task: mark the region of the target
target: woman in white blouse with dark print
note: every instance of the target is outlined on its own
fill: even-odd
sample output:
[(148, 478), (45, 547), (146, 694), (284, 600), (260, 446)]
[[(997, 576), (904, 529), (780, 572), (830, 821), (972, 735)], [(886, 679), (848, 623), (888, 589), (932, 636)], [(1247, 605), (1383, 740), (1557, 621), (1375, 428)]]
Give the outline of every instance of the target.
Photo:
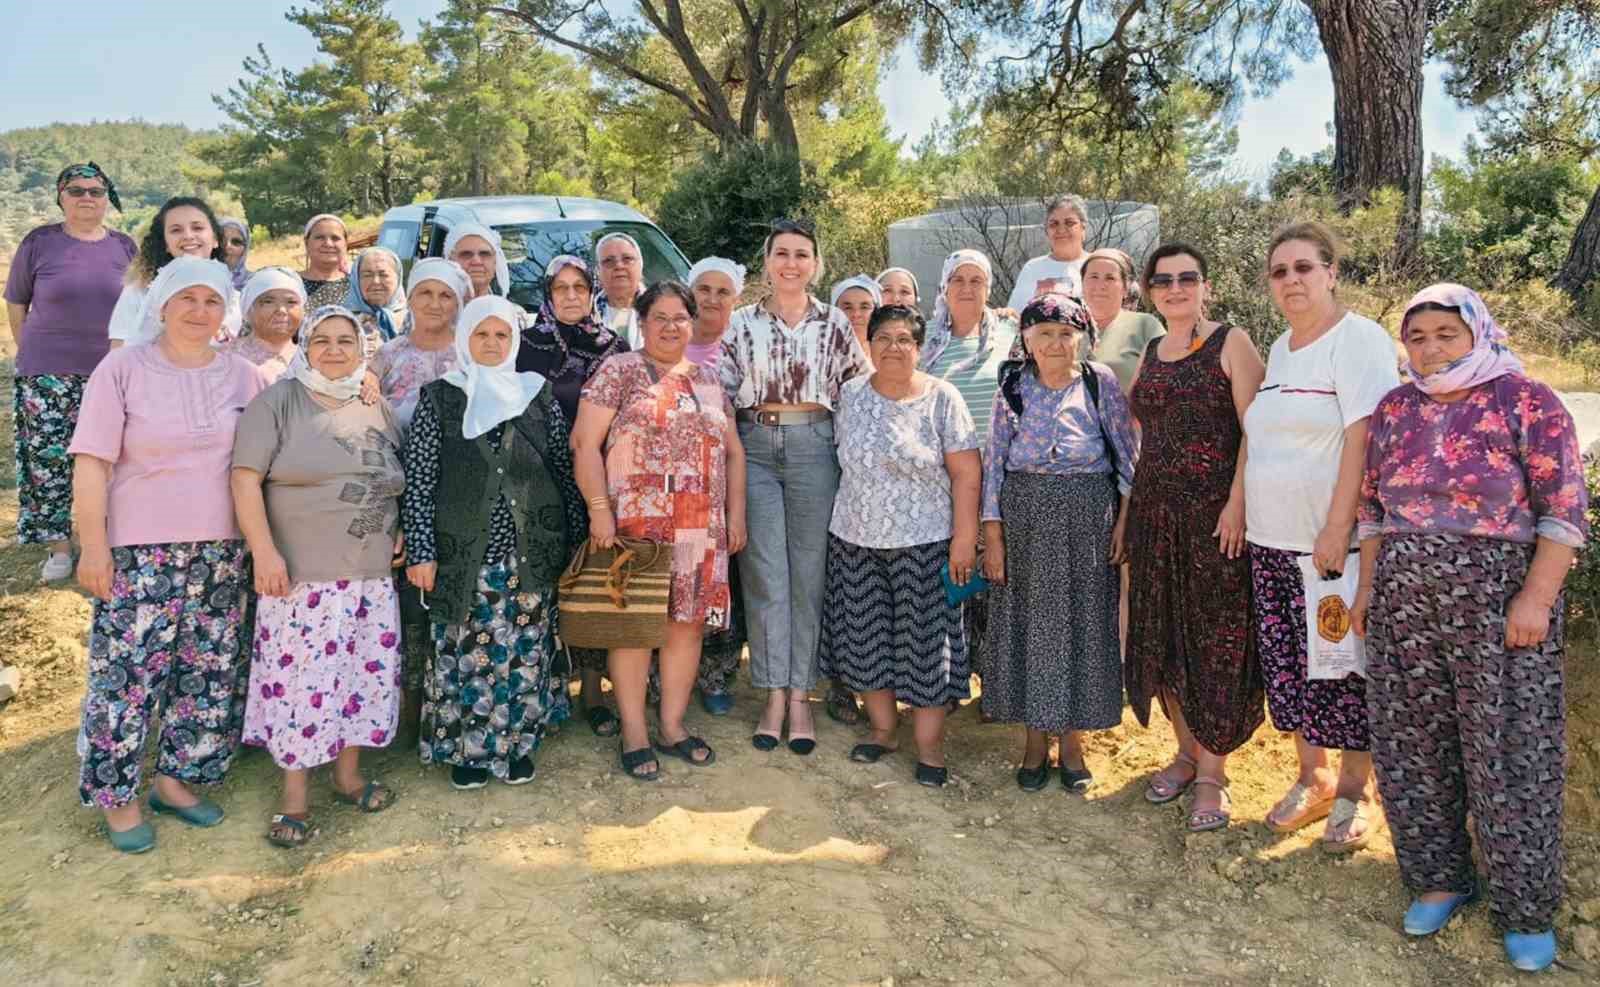
[(736, 413), (739, 436), (746, 448), (750, 544), (738, 557), (747, 620), (753, 685), (771, 691), (751, 743), (761, 751), (776, 749), (787, 720), (790, 750), (803, 756), (815, 749), (815, 730), (807, 694), (814, 685), (830, 520), (839, 480), (832, 419), (841, 384), (868, 368), (868, 360), (845, 314), (809, 294), (822, 272), (822, 257), (810, 226), (779, 220), (764, 243), (764, 275), (771, 292), (761, 303), (736, 310), (725, 337), (721, 373)]

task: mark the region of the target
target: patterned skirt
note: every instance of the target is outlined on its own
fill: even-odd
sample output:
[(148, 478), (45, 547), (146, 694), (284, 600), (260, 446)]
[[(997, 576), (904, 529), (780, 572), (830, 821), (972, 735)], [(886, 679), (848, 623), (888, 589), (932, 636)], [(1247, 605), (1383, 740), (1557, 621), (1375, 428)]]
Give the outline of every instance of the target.
[(399, 716), (401, 663), (398, 605), (391, 578), (295, 583), (286, 597), (258, 596), (254, 645), (245, 715), (243, 743), (267, 749), (280, 768), (302, 771), (332, 761), (347, 747), (384, 747), (392, 741)]
[(80, 375), (19, 375), (14, 382), (15, 472), (19, 495), (18, 540), (22, 544), (66, 541), (71, 534), (73, 460), (67, 453), (78, 418), (87, 377)]
[(897, 699), (917, 708), (937, 707), (970, 696), (970, 672), (960, 610), (947, 605), (939, 570), (948, 559), (948, 540), (897, 549), (864, 548), (830, 535), (825, 601), (819, 648), (820, 673), (843, 683), (853, 691), (893, 690)]
[(482, 567), (467, 620), (459, 624), (434, 623), (435, 659), (425, 680), (419, 753), (423, 763), (445, 763), (489, 770), (496, 778), (506, 778), (512, 761), (535, 756), (548, 728), (564, 721), (570, 712), (565, 680), (569, 672), (565, 655), (557, 649), (553, 627), (553, 587), (519, 587), (515, 567), (504, 561)]
[(1118, 623), (1120, 572), (1108, 563), (1117, 496), (1104, 475), (1055, 475), (1007, 472), (1001, 490), (1007, 582), (988, 591), (987, 665), (983, 671), (982, 710), (994, 719), (1052, 733), (1114, 727), (1121, 721), (1122, 695)]

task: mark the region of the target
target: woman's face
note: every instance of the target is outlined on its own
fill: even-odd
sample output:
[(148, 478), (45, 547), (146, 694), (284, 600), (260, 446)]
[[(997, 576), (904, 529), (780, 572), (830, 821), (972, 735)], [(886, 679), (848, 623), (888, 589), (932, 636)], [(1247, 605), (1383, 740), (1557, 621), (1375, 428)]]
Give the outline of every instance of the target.
[(207, 343), (216, 337), (226, 312), (226, 301), (212, 288), (200, 285), (191, 285), (179, 291), (164, 304), (161, 311), (163, 331), (182, 342), (194, 344)]
[(343, 379), (353, 373), (361, 361), (361, 342), (358, 328), (351, 320), (341, 317), (331, 317), (323, 320), (313, 329), (307, 345), (307, 358), (311, 367), (330, 380)]
[(1267, 275), (1274, 301), (1281, 312), (1288, 317), (1319, 311), (1334, 305), (1334, 292), (1337, 275), (1337, 269), (1323, 261), (1316, 243), (1303, 240), (1289, 240), (1279, 245), (1268, 258)]
[(387, 254), (376, 252), (362, 258), (359, 265), (359, 286), (363, 298), (370, 306), (383, 307), (392, 297), (399, 284), (399, 272), (395, 268), (393, 259)]
[(875, 306), (872, 296), (863, 288), (855, 287), (847, 290), (841, 294), (837, 306), (847, 317), (859, 338), (865, 340), (868, 324)]
[(76, 177), (69, 180), (60, 193), (61, 206), (65, 215), (73, 220), (86, 226), (101, 224), (110, 205), (105, 183), (99, 178)]
[(1200, 271), (1199, 261), (1190, 255), (1181, 254), (1162, 258), (1157, 263), (1149, 288), (1151, 300), (1158, 312), (1170, 323), (1197, 324), (1202, 317), (1208, 286)]
[(215, 231), (205, 213), (196, 207), (180, 206), (168, 211), (163, 220), (163, 233), (168, 252), (175, 257), (185, 255), (206, 259), (211, 257), (217, 246)]
[(917, 293), (911, 278), (905, 272), (895, 271), (883, 276), (879, 282), (885, 306), (895, 305), (914, 308), (917, 306)]
[(263, 293), (254, 300), (247, 315), (252, 332), (263, 339), (274, 342), (281, 342), (291, 336), (304, 317), (304, 304), (298, 293), (285, 289), (275, 289)]
[(552, 307), (557, 321), (569, 325), (579, 323), (591, 309), (593, 304), (590, 284), (581, 271), (571, 266), (565, 266), (559, 270), (552, 280), (549, 290)]
[(246, 246), (246, 240), (244, 235), (238, 228), (231, 225), (223, 226), (223, 237), (224, 260), (227, 265), (232, 267), (238, 264), (245, 254)]
[(1055, 369), (1068, 367), (1078, 362), (1078, 355), (1082, 333), (1071, 326), (1061, 323), (1038, 323), (1024, 331), (1024, 341), (1027, 352), (1041, 368)]
[(597, 259), (602, 287), (608, 298), (616, 305), (631, 304), (642, 282), (642, 258), (632, 244), (618, 237), (605, 241), (599, 252)]
[(717, 271), (709, 271), (700, 275), (695, 281), (692, 288), (697, 304), (696, 326), (706, 335), (719, 337), (727, 329), (738, 298), (733, 281), (727, 274)]
[(509, 324), (501, 318), (492, 316), (485, 319), (474, 328), (468, 339), (468, 350), (473, 361), (479, 365), (492, 368), (502, 365), (510, 354), (513, 341), (513, 332)]
[(989, 280), (981, 268), (974, 264), (962, 264), (951, 273), (944, 289), (946, 302), (952, 313), (970, 319), (987, 304), (989, 289)]
[(902, 321), (881, 322), (867, 344), (875, 371), (892, 381), (909, 379), (916, 369), (920, 356), (920, 346), (916, 341), (912, 324)]
[[(1106, 258), (1097, 258), (1086, 263), (1082, 271), (1082, 278), (1085, 301), (1093, 313), (1110, 313), (1113, 317), (1122, 306), (1127, 286), (1121, 265)], [(1097, 314), (1097, 323), (1103, 324), (1105, 320)]]
[(428, 279), (418, 283), (408, 297), (409, 309), (413, 317), (414, 330), (435, 332), (454, 324), (459, 308), (459, 301), (455, 293), (441, 281)]
[(466, 236), (461, 239), (450, 259), (461, 265), (469, 276), (476, 294), (481, 294), (489, 288), (495, 274), (496, 258), (494, 247), (484, 237), (474, 236)]
[(344, 262), (346, 255), (346, 239), (343, 225), (329, 218), (316, 223), (304, 240), (309, 263), (324, 270), (337, 268)]
[(1414, 313), (1406, 322), (1402, 341), (1411, 366), (1425, 375), (1437, 372), (1470, 352), (1474, 344), (1472, 331), (1457, 313), (1425, 310)]
[(1085, 235), (1085, 227), (1083, 219), (1071, 207), (1062, 206), (1053, 211), (1046, 217), (1045, 230), (1050, 246), (1052, 256), (1062, 260), (1074, 260), (1082, 254)]
[(673, 295), (663, 294), (652, 305), (641, 322), (644, 338), (644, 347), (653, 359), (662, 363), (677, 363), (682, 357), (693, 331), (693, 320), (683, 302)]
[(818, 269), (816, 253), (811, 241), (801, 234), (791, 233), (781, 233), (774, 237), (765, 256), (765, 273), (774, 290), (781, 295), (792, 296), (805, 293), (815, 279)]

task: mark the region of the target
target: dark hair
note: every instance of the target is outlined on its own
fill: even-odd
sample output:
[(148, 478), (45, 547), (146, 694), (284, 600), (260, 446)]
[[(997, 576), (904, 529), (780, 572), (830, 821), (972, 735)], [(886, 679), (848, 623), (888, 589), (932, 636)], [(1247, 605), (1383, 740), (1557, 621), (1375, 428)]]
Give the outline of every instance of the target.
[[(1466, 321), (1459, 306), (1445, 304), (1438, 302), (1429, 301), (1420, 303), (1405, 311), (1399, 329), (1400, 342), (1405, 343), (1405, 334), (1411, 319), (1414, 315), (1423, 312), (1439, 312), (1454, 315), (1465, 323)], [(1473, 328), (1468, 324), (1469, 333)]]
[(1155, 273), (1158, 262), (1171, 257), (1190, 256), (1196, 260), (1202, 280), (1208, 280), (1208, 264), (1205, 256), (1196, 247), (1184, 242), (1171, 242), (1157, 247), (1147, 258), (1141, 280), (1141, 288), (1148, 296), (1150, 279)]
[(867, 341), (871, 340), (881, 326), (893, 322), (904, 323), (909, 326), (914, 339), (919, 348), (924, 343), (926, 331), (926, 321), (916, 308), (898, 305), (889, 305), (876, 308), (870, 316), (866, 333)]
[(224, 259), (224, 240), (222, 228), (217, 216), (205, 201), (196, 197), (180, 196), (168, 199), (153, 217), (140, 245), (139, 255), (136, 261), (137, 274), (147, 284), (173, 257), (167, 247), (164, 234), (165, 219), (170, 212), (177, 208), (188, 207), (201, 211), (212, 226), (216, 246), (209, 259), (220, 261)]
[(697, 305), (692, 292), (688, 287), (676, 280), (663, 280), (652, 284), (638, 295), (634, 303), (634, 309), (641, 322), (645, 319), (653, 306), (665, 296), (672, 296), (681, 301), (692, 318), (698, 315)]
[(820, 283), (824, 274), (824, 261), (821, 248), (811, 220), (801, 219), (778, 218), (772, 222), (769, 233), (763, 241), (762, 252), (763, 260), (769, 255), (776, 237), (780, 235), (790, 234), (804, 237), (811, 244), (817, 268), (813, 283)]

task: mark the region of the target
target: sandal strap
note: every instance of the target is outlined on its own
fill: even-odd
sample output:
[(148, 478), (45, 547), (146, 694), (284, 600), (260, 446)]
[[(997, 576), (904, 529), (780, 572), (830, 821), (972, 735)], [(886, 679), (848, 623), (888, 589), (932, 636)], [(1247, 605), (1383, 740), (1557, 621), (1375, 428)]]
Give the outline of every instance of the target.
[(655, 761), (656, 757), (654, 750), (650, 747), (642, 747), (631, 751), (625, 750), (621, 752), (620, 759), (625, 769), (632, 773), (634, 769)]
[(1352, 822), (1359, 818), (1365, 821), (1366, 815), (1364, 801), (1350, 800), (1342, 797), (1335, 800), (1334, 804), (1329, 816), (1329, 825), (1337, 827), (1346, 827)]

